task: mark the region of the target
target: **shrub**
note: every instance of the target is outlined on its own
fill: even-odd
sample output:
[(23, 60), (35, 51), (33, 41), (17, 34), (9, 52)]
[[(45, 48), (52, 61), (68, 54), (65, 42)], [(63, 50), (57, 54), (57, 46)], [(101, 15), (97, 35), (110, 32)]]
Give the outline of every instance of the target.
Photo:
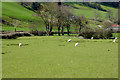
[(29, 33), (21, 32), (23, 33), (18, 32), (16, 33), (2, 34), (4, 35), (0, 36), (2, 39), (15, 39), (19, 37), (26, 36), (31, 36), (31, 34)]
[(112, 28), (112, 24), (114, 24), (109, 20), (105, 20), (103, 23), (103, 25), (105, 29), (109, 29), (110, 28), (111, 29)]
[(46, 34), (46, 32), (44, 31), (39, 31), (35, 30), (37, 31), (31, 31), (30, 33), (36, 36), (45, 36)]
[(108, 38), (112, 37), (112, 31), (103, 29), (98, 29), (100, 28), (93, 29), (90, 28), (82, 30), (82, 33), (78, 35), (80, 36), (84, 36), (82, 37), (89, 39), (92, 37), (94, 37), (94, 39), (110, 39)]
[(81, 31), (81, 35), (80, 33), (79, 36), (84, 36), (82, 37), (86, 38), (90, 39), (93, 35), (95, 32), (93, 28), (89, 26), (85, 26)]

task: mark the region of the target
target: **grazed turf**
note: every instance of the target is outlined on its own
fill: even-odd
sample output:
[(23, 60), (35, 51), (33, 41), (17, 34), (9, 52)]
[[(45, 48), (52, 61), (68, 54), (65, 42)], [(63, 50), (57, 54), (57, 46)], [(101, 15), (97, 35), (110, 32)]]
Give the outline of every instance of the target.
[(35, 13), (23, 7), (17, 3), (15, 2), (2, 2), (2, 15), (11, 17), (16, 18), (22, 20), (26, 20), (30, 19), (31, 20), (35, 18), (31, 15), (33, 15)]
[[(16, 39), (7, 40), (3, 40), (3, 45), (2, 49), (3, 49), (2, 53), (3, 65), (3, 78), (69, 78), (67, 77), (72, 78), (117, 78), (118, 72), (118, 43), (112, 43), (112, 40), (107, 40), (109, 39), (103, 40), (91, 40), (83, 39), (72, 37), (65, 37), (51, 36), (49, 37), (46, 36), (42, 37), (23, 37)], [(24, 45), (21, 48), (17, 46), (20, 42)], [(75, 47), (74, 45), (77, 41), (79, 44), (79, 46)], [(68, 39), (72, 38), (72, 42), (67, 42)]]

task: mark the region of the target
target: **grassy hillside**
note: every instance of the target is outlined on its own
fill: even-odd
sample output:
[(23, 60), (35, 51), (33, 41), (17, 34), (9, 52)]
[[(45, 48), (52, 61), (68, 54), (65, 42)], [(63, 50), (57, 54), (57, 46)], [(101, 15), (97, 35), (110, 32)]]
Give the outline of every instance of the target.
[(17, 3), (13, 2), (3, 2), (2, 5), (2, 15), (3, 15), (15, 18), (22, 20), (25, 20), (34, 19), (34, 17), (32, 15), (35, 13), (23, 7)]
[(42, 27), (44, 23), (43, 23), (41, 18), (37, 19), (39, 20), (39, 24), (37, 24), (33, 25), (34, 21), (36, 21), (36, 17), (34, 16), (32, 16), (36, 13), (32, 11), (27, 9), (19, 4), (20, 3), (12, 2), (3, 2), (2, 5), (2, 20), (6, 21), (3, 23), (6, 25), (2, 25), (3, 27), (3, 29), (0, 29), (1, 30), (9, 30), (13, 31), (14, 29), (12, 23), (13, 25), (13, 20), (17, 19), (18, 21), (19, 19), (19, 24), (17, 29), (19, 30), (23, 30), (23, 31), (27, 30), (27, 31), (31, 29), (25, 29), (27, 28), (35, 26), (36, 27)]
[[(14, 27), (13, 26), (3, 25), (5, 27), (2, 27), (2, 30), (7, 31), (14, 31)], [(17, 27), (17, 31), (30, 31), (30, 29), (25, 27)]]
[[(76, 3), (72, 4), (66, 4), (72, 6), (73, 7), (72, 10), (73, 14), (77, 15), (78, 16), (82, 15), (83, 16), (87, 17), (88, 18), (94, 18), (95, 14), (95, 11), (96, 9), (88, 7), (89, 6), (86, 6)], [(102, 9), (107, 10), (111, 9), (113, 13), (113, 16), (116, 16), (117, 10), (117, 8), (110, 7), (102, 5), (101, 4)], [(101, 20), (105, 20), (106, 18), (107, 12), (105, 11), (97, 10), (97, 11), (100, 15)]]
[[(101, 4), (100, 5), (103, 10), (106, 10), (104, 11), (92, 8), (88, 6), (86, 6), (81, 3), (77, 3), (73, 2), (75, 3), (65, 3), (66, 6), (67, 4), (68, 8), (69, 6), (71, 11), (74, 15), (79, 16), (85, 16), (86, 18), (93, 19), (95, 18), (95, 13), (97, 13), (99, 17), (99, 19), (103, 21), (108, 19), (107, 17), (106, 19), (107, 13), (106, 11), (108, 10), (112, 10), (113, 14), (113, 17), (116, 17), (117, 15), (117, 10), (119, 9), (110, 6), (106, 6)], [(97, 25), (95, 25), (95, 21), (94, 20), (90, 20), (89, 23), (90, 26), (93, 27), (97, 27)], [(103, 25), (103, 24), (99, 22), (96, 22), (96, 23), (101, 25), (102, 27)]]

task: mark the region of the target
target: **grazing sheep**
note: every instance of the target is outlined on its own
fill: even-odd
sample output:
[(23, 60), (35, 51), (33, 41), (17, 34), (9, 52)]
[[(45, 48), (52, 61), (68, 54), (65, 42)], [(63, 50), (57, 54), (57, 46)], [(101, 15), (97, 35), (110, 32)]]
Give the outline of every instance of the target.
[(116, 39), (114, 39), (113, 41), (115, 44), (116, 40)]
[(117, 37), (114, 37), (116, 38), (112, 41), (115, 43), (117, 39)]
[(94, 37), (91, 37), (92, 40)]
[(23, 44), (19, 43), (19, 47), (23, 46), (21, 45)]
[(79, 45), (79, 43), (75, 43), (75, 47)]
[(71, 39), (69, 39), (68, 42), (71, 42)]

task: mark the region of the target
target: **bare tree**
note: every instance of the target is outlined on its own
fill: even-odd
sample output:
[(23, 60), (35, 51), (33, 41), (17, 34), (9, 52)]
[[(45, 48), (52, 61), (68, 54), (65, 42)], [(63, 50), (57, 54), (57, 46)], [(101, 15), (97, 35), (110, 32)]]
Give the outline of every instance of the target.
[(37, 12), (37, 16), (40, 16), (42, 19), (46, 27), (46, 31), (47, 35), (50, 35), (52, 31), (53, 27), (54, 24), (58, 24), (56, 25), (58, 29), (58, 36), (59, 34), (59, 37), (61, 32), (63, 36), (64, 34), (64, 28), (67, 28), (67, 32), (69, 36), (70, 31), (70, 27), (72, 19), (72, 15), (73, 16), (69, 10), (70, 9), (62, 4), (65, 4), (60, 2), (58, 3), (47, 3), (43, 5), (41, 3), (40, 9), (35, 12)]
[(81, 33), (81, 29), (86, 26), (87, 22), (88, 23), (87, 19), (83, 16), (76, 16), (74, 20), (74, 24), (76, 24), (76, 28), (78, 28), (78, 33), (80, 34)]
[(112, 28), (112, 24), (114, 24), (109, 20), (105, 20), (103, 23), (104, 29), (111, 29)]
[(65, 6), (63, 6), (63, 3), (58, 3), (59, 5), (59, 10), (57, 14), (58, 14), (58, 18), (57, 16), (58, 20), (58, 34), (60, 37), (60, 29), (63, 36), (64, 34), (64, 28), (67, 28), (67, 33), (69, 36), (70, 30), (70, 26), (73, 14), (72, 16), (72, 14), (69, 10), (69, 8)]
[(14, 29), (15, 33), (17, 30), (16, 29), (19, 24), (19, 21), (15, 19), (13, 21)]
[(68, 11), (66, 11), (66, 15), (64, 16), (66, 16), (65, 23), (67, 30), (67, 34), (70, 35), (69, 32), (70, 34), (70, 28), (73, 18), (72, 17), (73, 15)]
[(57, 12), (58, 23), (57, 28), (58, 26), (58, 34), (60, 37), (60, 33), (61, 21), (61, 14), (62, 16), (61, 10), (62, 2), (58, 2), (58, 14)]
[(58, 12), (58, 7), (57, 3), (53, 2), (55, 3), (50, 2), (52, 3), (47, 3), (46, 6), (48, 10), (49, 14), (49, 34), (51, 34), (53, 27), (54, 23), (56, 20), (56, 18), (57, 14), (54, 14)]
[(46, 31), (47, 35), (50, 35), (52, 31), (53, 27), (53, 26), (55, 19), (56, 14), (55, 14), (57, 10), (57, 3), (54, 3), (50, 2), (52, 3), (47, 3), (44, 5), (40, 4), (40, 6), (39, 10), (35, 11), (37, 12), (37, 16), (40, 16), (42, 19), (46, 27)]

